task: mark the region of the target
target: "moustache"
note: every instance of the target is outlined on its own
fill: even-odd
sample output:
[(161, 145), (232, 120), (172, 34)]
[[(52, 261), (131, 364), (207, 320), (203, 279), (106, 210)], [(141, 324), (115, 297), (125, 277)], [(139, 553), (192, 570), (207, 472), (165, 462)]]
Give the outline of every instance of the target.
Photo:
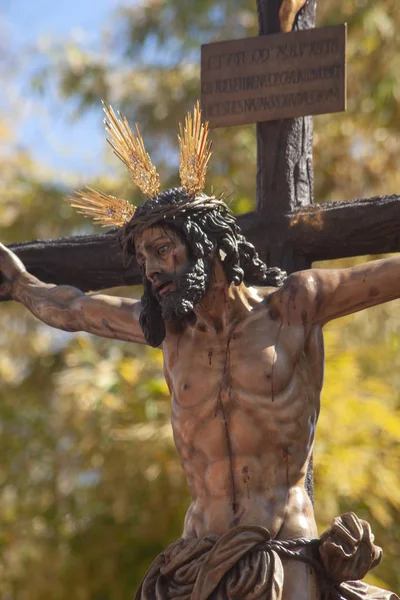
[(179, 286), (180, 276), (175, 273), (159, 273), (152, 284), (151, 288), (154, 295), (158, 295), (162, 288), (163, 288), (167, 285), (171, 284), (175, 284), (177, 290)]

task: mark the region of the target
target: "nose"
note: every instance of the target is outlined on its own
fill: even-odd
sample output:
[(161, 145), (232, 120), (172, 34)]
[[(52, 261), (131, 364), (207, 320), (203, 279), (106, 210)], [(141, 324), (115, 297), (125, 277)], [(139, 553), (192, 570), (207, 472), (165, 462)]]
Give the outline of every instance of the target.
[(146, 277), (149, 280), (153, 282), (156, 275), (160, 273), (160, 269), (158, 264), (156, 260), (152, 258), (148, 258), (146, 262), (146, 267), (145, 271)]

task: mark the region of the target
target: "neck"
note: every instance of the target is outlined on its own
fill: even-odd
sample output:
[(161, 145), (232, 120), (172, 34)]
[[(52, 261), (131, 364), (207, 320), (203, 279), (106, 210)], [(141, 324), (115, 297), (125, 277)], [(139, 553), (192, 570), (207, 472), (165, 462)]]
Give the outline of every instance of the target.
[(198, 325), (205, 325), (208, 329), (212, 329), (218, 332), (225, 330), (245, 316), (251, 311), (254, 306), (260, 302), (260, 299), (254, 290), (247, 288), (243, 283), (238, 286), (231, 284), (229, 285), (224, 271), (220, 261), (215, 259), (210, 277), (210, 283), (206, 294), (199, 304), (195, 307), (194, 311), (196, 315)]

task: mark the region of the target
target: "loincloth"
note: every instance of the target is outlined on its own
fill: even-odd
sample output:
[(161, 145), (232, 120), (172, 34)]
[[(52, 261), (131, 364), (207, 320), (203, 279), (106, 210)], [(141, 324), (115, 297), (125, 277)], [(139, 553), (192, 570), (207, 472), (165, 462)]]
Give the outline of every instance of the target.
[(180, 539), (173, 543), (157, 557), (148, 570), (135, 596), (136, 600), (281, 600), (284, 584), (284, 569), (281, 558), (287, 558), (310, 563), (316, 571), (321, 583), (321, 600), (399, 600), (397, 595), (370, 586), (360, 581), (341, 583), (334, 583), (328, 579), (318, 558), (318, 548), (320, 540), (293, 540), (285, 541), (271, 540), (268, 530), (259, 526), (242, 526), (231, 530), (221, 537), (213, 535), (195, 539)]

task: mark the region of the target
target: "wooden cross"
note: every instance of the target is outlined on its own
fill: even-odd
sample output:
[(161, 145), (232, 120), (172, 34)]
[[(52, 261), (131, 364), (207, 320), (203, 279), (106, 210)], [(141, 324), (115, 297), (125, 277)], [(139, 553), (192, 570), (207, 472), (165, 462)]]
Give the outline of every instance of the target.
[[(360, 255), (388, 253), (400, 250), (400, 195), (394, 195), (340, 202), (313, 204), (313, 163), (312, 152), (313, 130), (312, 117), (308, 116), (257, 123), (257, 194), (256, 211), (238, 216), (238, 222), (245, 235), (256, 247), (261, 256), (269, 266), (278, 266), (289, 273), (311, 267), (312, 262)], [(118, 286), (141, 284), (141, 276), (135, 264), (123, 266), (115, 231), (104, 234), (74, 237), (54, 241), (19, 243), (9, 245), (21, 258), (29, 271), (45, 282), (74, 285), (86, 292)], [(259, 35), (275, 34), (280, 31), (279, 11), (282, 0), (257, 0)], [(316, 0), (308, 0), (296, 18), (295, 29), (302, 30), (313, 28), (315, 21)], [(309, 481), (309, 494), (312, 487)]]
[[(313, 167), (312, 148), (313, 130), (312, 117), (301, 117), (257, 123), (257, 194), (256, 211), (238, 216), (238, 222), (244, 233), (255, 246), (268, 265), (281, 267), (288, 273), (310, 267), (312, 262), (361, 255), (400, 251), (400, 195), (394, 195), (340, 202), (313, 204)], [(47, 282), (75, 285), (84, 291), (93, 291), (117, 286), (141, 284), (141, 278), (135, 264), (122, 266), (114, 230), (104, 234), (72, 237), (55, 241), (16, 243), (8, 245), (21, 257), (30, 272)], [(280, 31), (279, 11), (282, 0), (257, 0), (259, 35), (275, 34)], [(295, 29), (302, 30), (313, 28), (315, 21), (316, 0), (308, 0), (296, 18)]]

